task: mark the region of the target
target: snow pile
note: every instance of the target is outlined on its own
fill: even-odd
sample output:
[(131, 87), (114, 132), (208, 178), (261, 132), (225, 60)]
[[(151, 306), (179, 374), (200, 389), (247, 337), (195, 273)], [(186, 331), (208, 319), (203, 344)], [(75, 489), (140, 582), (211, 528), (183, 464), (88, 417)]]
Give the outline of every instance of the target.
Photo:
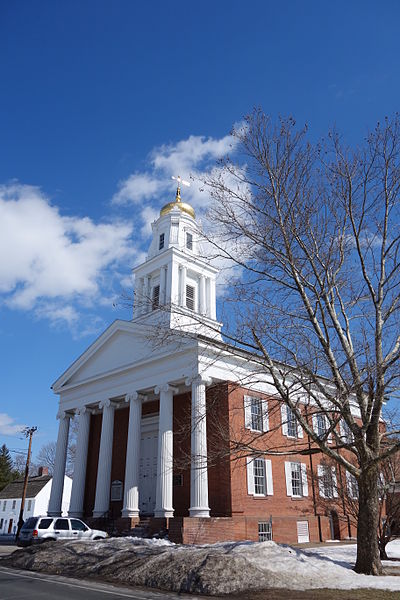
[(305, 551), (271, 542), (256, 543), (252, 542), (236, 542), (197, 546), (185, 546), (172, 544), (165, 540), (144, 540), (136, 538), (112, 538), (94, 542), (62, 542), (50, 543), (17, 551), (0, 561), (5, 566), (87, 578), (95, 578), (117, 583), (154, 587), (177, 592), (186, 592), (215, 595), (272, 588), (304, 589), (319, 588), (349, 589), (354, 588), (368, 588), (400, 590), (400, 577), (369, 577), (355, 574), (350, 568), (355, 556), (355, 546), (327, 547), (312, 548)]

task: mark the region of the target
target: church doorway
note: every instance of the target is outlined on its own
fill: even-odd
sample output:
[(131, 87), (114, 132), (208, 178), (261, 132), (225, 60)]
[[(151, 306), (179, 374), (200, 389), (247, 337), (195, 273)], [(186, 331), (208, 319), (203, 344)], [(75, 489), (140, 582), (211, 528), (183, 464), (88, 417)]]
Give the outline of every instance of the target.
[(141, 515), (151, 515), (154, 513), (156, 498), (157, 464), (158, 432), (158, 416), (156, 417), (146, 417), (142, 419), (141, 434), (140, 461), (139, 486), (139, 507)]

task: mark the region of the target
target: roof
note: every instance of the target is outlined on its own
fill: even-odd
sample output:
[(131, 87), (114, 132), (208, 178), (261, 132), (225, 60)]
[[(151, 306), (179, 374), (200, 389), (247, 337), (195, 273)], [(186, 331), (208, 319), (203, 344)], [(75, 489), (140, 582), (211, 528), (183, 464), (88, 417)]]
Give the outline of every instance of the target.
[[(28, 483), (26, 495), (27, 498), (34, 498), (52, 478), (50, 475), (43, 475), (41, 476), (34, 476), (28, 478)], [(23, 487), (24, 483), (24, 479), (22, 478), (14, 481), (10, 483), (4, 488), (0, 492), (0, 499), (13, 499), (22, 498)]]

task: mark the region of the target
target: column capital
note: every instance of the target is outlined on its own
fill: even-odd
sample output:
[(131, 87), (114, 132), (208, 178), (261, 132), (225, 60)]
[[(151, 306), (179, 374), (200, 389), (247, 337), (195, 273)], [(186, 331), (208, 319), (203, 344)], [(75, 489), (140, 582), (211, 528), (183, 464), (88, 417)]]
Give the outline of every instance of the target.
[(130, 403), (131, 399), (133, 401), (143, 401), (145, 397), (144, 395), (140, 394), (136, 391), (126, 393), (124, 401), (126, 403)]
[(186, 386), (190, 386), (194, 383), (199, 384), (203, 384), (207, 386), (211, 385), (212, 381), (211, 377), (205, 374), (200, 374), (202, 375), (196, 375), (192, 377), (189, 377), (185, 379), (185, 384)]
[(110, 399), (106, 399), (104, 400), (99, 402), (99, 408), (102, 409), (112, 407), (114, 407), (114, 405)]
[(92, 414), (92, 409), (86, 406), (83, 406), (83, 407), (76, 409), (76, 415), (80, 416), (86, 414)]
[(71, 418), (71, 414), (68, 412), (63, 410), (59, 410), (56, 416), (56, 419), (59, 420), (66, 418)]
[(171, 384), (165, 383), (167, 384), (163, 384), (157, 385), (154, 389), (154, 391), (156, 395), (160, 394), (161, 392), (165, 392), (163, 393), (170, 391), (174, 394), (178, 393), (179, 389), (176, 387), (169, 385)]

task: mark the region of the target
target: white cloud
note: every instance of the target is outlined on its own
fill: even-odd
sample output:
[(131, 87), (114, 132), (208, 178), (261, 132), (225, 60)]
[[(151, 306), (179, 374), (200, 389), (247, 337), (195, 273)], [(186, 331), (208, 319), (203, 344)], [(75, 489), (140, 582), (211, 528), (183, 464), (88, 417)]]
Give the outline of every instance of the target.
[(0, 413), (0, 434), (13, 436), (21, 432), (25, 425), (20, 424), (16, 424), (14, 419), (5, 413)]
[[(38, 317), (47, 317), (53, 325), (62, 322), (70, 326), (76, 325), (79, 318), (79, 311), (76, 305), (77, 299), (82, 305), (93, 306), (95, 299), (102, 296), (107, 277), (112, 278), (111, 269), (124, 261), (129, 266), (133, 263), (134, 245), (129, 241), (133, 227), (125, 222), (95, 223), (89, 218), (62, 216), (60, 212), (38, 188), (17, 184), (0, 186), (0, 280), (0, 292), (4, 301), (10, 308), (29, 309)], [(64, 301), (56, 303), (55, 299)]]

